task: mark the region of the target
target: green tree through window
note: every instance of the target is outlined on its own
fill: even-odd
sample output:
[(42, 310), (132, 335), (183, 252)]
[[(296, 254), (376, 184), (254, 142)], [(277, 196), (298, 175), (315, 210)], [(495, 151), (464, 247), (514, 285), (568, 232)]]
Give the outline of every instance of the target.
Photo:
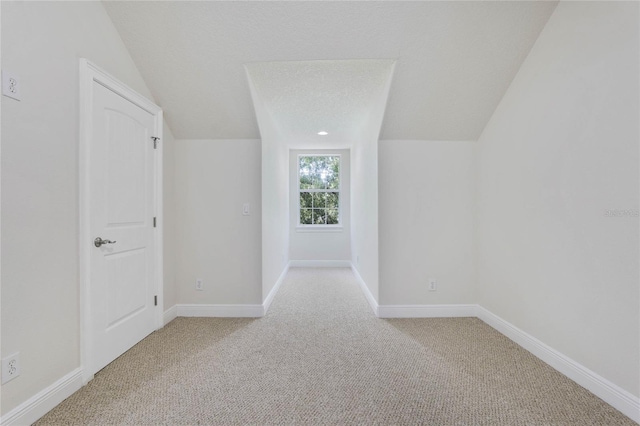
[(340, 155), (329, 155), (327, 156), (299, 156), (298, 168), (299, 186), (300, 225), (340, 225)]

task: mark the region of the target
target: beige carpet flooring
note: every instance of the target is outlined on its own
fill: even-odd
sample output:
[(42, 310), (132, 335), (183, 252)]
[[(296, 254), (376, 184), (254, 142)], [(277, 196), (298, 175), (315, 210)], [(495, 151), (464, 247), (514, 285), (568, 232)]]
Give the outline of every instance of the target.
[(105, 424), (147, 425), (173, 424), (204, 425), (356, 424), (376, 425), (635, 425), (632, 421), (584, 389), (549, 367), (478, 319), (411, 319), (385, 320), (374, 317), (350, 270), (346, 269), (291, 269), (266, 317), (257, 319), (179, 318), (152, 334), (96, 375), (94, 380), (40, 420), (37, 425), (82, 425)]

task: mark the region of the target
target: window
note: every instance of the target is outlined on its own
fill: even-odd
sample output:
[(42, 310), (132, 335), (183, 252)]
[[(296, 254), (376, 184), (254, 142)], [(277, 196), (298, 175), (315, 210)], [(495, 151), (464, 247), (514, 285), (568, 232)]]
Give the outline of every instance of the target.
[(299, 225), (340, 225), (340, 155), (316, 155), (312, 156), (300, 155), (298, 159), (299, 219)]

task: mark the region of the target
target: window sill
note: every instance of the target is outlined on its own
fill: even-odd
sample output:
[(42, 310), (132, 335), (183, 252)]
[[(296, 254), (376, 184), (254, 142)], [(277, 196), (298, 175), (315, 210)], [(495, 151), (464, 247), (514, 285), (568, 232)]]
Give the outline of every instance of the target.
[(304, 232), (313, 233), (330, 233), (343, 232), (343, 225), (303, 225), (305, 226), (298, 225), (296, 228), (296, 232), (306, 233)]

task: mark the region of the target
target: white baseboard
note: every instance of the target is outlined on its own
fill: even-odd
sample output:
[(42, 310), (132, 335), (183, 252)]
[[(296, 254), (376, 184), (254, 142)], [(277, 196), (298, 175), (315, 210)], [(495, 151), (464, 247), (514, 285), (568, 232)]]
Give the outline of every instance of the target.
[(289, 270), (290, 266), (290, 261), (285, 267), (282, 272), (275, 284), (265, 299), (262, 305), (263, 309), (263, 315), (266, 315), (271, 304), (280, 287), (286, 276)]
[(461, 317), (477, 317), (477, 305), (473, 304), (451, 304), (449, 305), (378, 305), (378, 317), (383, 318), (438, 318)]
[(478, 306), (477, 317), (525, 349), (555, 369), (591, 392), (636, 422), (640, 424), (640, 399), (568, 357), (482, 307)]
[(0, 424), (5, 425), (30, 425), (39, 419), (83, 386), (82, 377), (82, 369), (78, 368), (63, 377), (4, 415), (0, 420)]
[(173, 305), (173, 306), (166, 310), (163, 315), (163, 326), (165, 326), (166, 325), (177, 317), (177, 305)]
[[(378, 305), (371, 292), (355, 267), (349, 264), (361, 288), (375, 315), (382, 318), (473, 317), (477, 317), (555, 369), (591, 392), (636, 422), (640, 424), (640, 399), (520, 329), (482, 307), (477, 305)], [(32, 424), (83, 386), (83, 368), (77, 368), (4, 415), (0, 420), (1, 425), (17, 425)], [(163, 313), (165, 325), (177, 316), (188, 317), (260, 317), (265, 314), (283, 281), (290, 266), (293, 266), (293, 261), (287, 265), (262, 305), (225, 305), (179, 304), (173, 306)]]
[(330, 268), (337, 267), (344, 267), (349, 268), (352, 266), (351, 261), (347, 260), (291, 260), (289, 263), (289, 267), (313, 268), (324, 267)]
[(264, 312), (262, 304), (249, 304), (235, 305), (227, 304), (223, 305), (213, 304), (177, 304), (177, 317), (253, 317), (257, 318), (263, 316)]
[(379, 315), (379, 307), (377, 302), (359, 273), (355, 266), (351, 263), (351, 268), (361, 289), (370, 305), (373, 311), (375, 316), (378, 317)]

